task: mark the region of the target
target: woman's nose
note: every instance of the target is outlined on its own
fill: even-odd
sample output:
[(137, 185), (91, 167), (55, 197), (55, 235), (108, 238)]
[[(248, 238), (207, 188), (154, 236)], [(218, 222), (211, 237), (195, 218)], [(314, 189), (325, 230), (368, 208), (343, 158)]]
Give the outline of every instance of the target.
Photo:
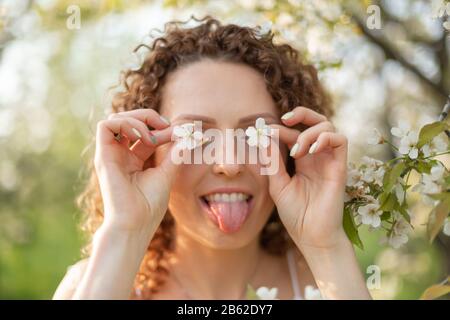
[(242, 164), (233, 163), (235, 164), (222, 163), (218, 164), (218, 163), (213, 165), (213, 172), (216, 174), (220, 175), (224, 175), (228, 177), (233, 177), (237, 176), (242, 173), (243, 168)]

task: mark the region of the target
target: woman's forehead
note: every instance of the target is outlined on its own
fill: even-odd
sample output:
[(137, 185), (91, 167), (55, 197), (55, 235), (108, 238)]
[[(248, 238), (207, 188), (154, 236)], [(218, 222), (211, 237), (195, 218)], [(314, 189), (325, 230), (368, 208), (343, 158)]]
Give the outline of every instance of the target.
[(263, 76), (251, 67), (241, 64), (210, 61), (202, 61), (182, 68), (169, 75), (164, 89), (161, 113), (172, 119), (186, 115), (199, 115), (214, 121), (231, 120), (238, 122), (257, 114), (278, 117), (278, 111), (272, 98), (266, 87)]

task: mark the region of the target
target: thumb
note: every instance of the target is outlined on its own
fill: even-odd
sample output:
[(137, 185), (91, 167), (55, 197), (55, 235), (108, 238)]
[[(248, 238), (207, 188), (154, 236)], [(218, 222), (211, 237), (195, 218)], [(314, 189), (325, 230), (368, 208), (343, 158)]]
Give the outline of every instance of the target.
[(284, 158), (282, 153), (280, 149), (280, 143), (277, 130), (274, 135), (271, 139), (271, 150), (274, 154), (271, 155), (271, 157), (278, 157), (278, 168), (275, 168), (271, 174), (268, 174), (269, 186), (269, 192), (275, 203), (284, 188), (288, 185), (291, 180), (291, 178), (288, 173), (284, 162)]
[(179, 156), (180, 152), (183, 148), (177, 143), (172, 143), (172, 144), (161, 163), (160, 162), (159, 168), (166, 176), (170, 186), (171, 186), (175, 179), (183, 162), (182, 161)]

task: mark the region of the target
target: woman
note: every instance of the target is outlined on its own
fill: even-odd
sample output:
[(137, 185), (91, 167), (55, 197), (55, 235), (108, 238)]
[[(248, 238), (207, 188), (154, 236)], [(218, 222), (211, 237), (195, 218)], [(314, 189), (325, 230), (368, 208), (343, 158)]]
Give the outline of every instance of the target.
[[(343, 200), (346, 177), (347, 139), (336, 131), (328, 118), (331, 110), (313, 67), (302, 63), (293, 47), (273, 44), (271, 33), (261, 34), (255, 29), (233, 25), (223, 25), (208, 16), (196, 27), (184, 30), (178, 21), (166, 24), (165, 35), (154, 42), (147, 57), (139, 69), (127, 71), (123, 81), (124, 91), (117, 94), (113, 102), (113, 114), (98, 123), (94, 164), (91, 181), (81, 198), (87, 216), (85, 227), (93, 236), (88, 257), (71, 267), (55, 293), (54, 299), (245, 299), (247, 287), (277, 287), (279, 299), (301, 299), (307, 285), (317, 286), (325, 299), (370, 299), (369, 294), (356, 260), (353, 248), (342, 227)], [(175, 127), (201, 120), (203, 129), (246, 129), (254, 125), (256, 118), (261, 118), (279, 133), (281, 162), (275, 175), (260, 175), (261, 163), (245, 164), (219, 162), (211, 164), (176, 164), (170, 156), (177, 144), (171, 139)]]

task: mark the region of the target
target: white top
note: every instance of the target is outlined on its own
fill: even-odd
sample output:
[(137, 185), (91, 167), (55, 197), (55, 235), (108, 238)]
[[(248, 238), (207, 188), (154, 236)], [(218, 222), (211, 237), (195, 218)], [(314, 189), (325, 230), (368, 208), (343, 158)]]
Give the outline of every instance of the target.
[(287, 258), (291, 281), (293, 292), (294, 290), (294, 295), (293, 300), (300, 300), (304, 299), (302, 297), (300, 288), (298, 282), (298, 277), (296, 265), (294, 255), (294, 249), (289, 249), (287, 253)]

